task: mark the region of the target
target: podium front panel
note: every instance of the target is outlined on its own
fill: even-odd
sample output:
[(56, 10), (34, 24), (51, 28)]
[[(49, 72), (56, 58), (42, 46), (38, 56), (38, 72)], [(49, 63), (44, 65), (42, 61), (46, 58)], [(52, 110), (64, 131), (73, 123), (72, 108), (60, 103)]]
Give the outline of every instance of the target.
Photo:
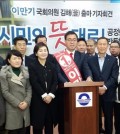
[[(98, 115), (99, 111), (98, 96), (99, 98), (98, 91), (98, 90), (96, 86), (88, 86), (84, 87), (86, 86), (82, 87), (72, 87), (64, 88), (64, 116), (65, 114), (64, 118), (65, 130), (65, 134), (98, 134), (99, 132), (99, 117)], [(82, 92), (88, 93), (86, 92), (91, 92), (92, 94), (92, 106), (84, 107), (76, 107), (76, 93), (84, 93)]]

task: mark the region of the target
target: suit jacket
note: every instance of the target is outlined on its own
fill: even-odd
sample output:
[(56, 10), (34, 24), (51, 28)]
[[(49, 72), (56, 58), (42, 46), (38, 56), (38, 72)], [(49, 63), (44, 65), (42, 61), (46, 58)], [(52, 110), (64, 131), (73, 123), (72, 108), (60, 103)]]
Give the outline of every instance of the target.
[(119, 62), (119, 74), (118, 78), (119, 76), (118, 81), (118, 88), (119, 92), (118, 90), (119, 96), (119, 101), (120, 99), (120, 54), (118, 58)]
[[(87, 64), (87, 58), (85, 54), (83, 53), (81, 53), (77, 51), (75, 51), (74, 58), (74, 62), (75, 62), (77, 66), (80, 71), (84, 81), (88, 76), (91, 76), (91, 72)], [(58, 62), (56, 69), (57, 67), (58, 77), (59, 83), (62, 83), (69, 82), (68, 78), (67, 77), (60, 66)]]
[(25, 55), (25, 66), (27, 66), (28, 67), (32, 60), (30, 57)]
[(5, 61), (0, 55), (0, 69), (4, 64), (5, 66)]
[(96, 55), (91, 55), (87, 53), (85, 53), (87, 58), (89, 58), (89, 57), (97, 55), (97, 53), (94, 54)]
[[(31, 113), (31, 125), (33, 125), (33, 126), (41, 129), (42, 128), (43, 128), (45, 120), (46, 120), (46, 114), (48, 111), (52, 114), (51, 115), (54, 125), (56, 125), (57, 121), (57, 113), (56, 97), (53, 99), (52, 100), (50, 104), (46, 104), (43, 100), (41, 96), (45, 93), (51, 93), (55, 95), (56, 94), (57, 84), (57, 75), (54, 67), (53, 64), (48, 61), (46, 62), (45, 66), (42, 66), (39, 62), (37, 58), (33, 60), (35, 61), (31, 63), (28, 68), (29, 68), (30, 80), (32, 88), (32, 97), (30, 109)], [(46, 81), (47, 83), (47, 88), (46, 85)]]
[(106, 55), (102, 70), (101, 72), (100, 69), (98, 59), (98, 55), (93, 56), (88, 58), (88, 66), (89, 66), (93, 76), (91, 77), (93, 77), (93, 81), (104, 81), (104, 85), (108, 88), (107, 89), (104, 95), (102, 95), (102, 98), (106, 101), (114, 101), (116, 97), (115, 93), (116, 93), (117, 82), (118, 76), (118, 68), (117, 59), (114, 57), (107, 54)]

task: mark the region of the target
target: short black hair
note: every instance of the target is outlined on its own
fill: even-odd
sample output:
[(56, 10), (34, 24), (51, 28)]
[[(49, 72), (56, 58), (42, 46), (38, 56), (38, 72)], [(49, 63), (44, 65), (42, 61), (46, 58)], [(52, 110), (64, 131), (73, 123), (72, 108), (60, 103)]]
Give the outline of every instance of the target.
[(108, 38), (104, 37), (101, 37), (97, 39), (97, 44), (99, 40), (104, 39), (106, 40), (109, 45), (109, 43)]
[(16, 45), (17, 43), (17, 41), (22, 40), (24, 40), (26, 43), (27, 45), (28, 41), (26, 38), (25, 38), (21, 36), (18, 36), (13, 39), (13, 44)]
[(37, 43), (34, 48), (34, 52), (35, 56), (37, 52), (38, 52), (39, 48), (44, 47), (46, 47), (49, 54), (49, 50), (47, 46), (47, 45), (42, 42), (38, 43)]
[(78, 40), (78, 35), (73, 31), (67, 31), (69, 32), (65, 33), (64, 38), (66, 40), (68, 35), (75, 35)]
[(120, 42), (118, 40), (114, 40), (109, 44), (111, 45), (113, 43), (117, 43), (120, 48)]
[(38, 35), (37, 37), (36, 35), (35, 42), (36, 44), (38, 40), (38, 38), (46, 38), (47, 41), (47, 39), (45, 35)]
[(86, 38), (78, 38), (78, 41), (77, 42), (81, 41), (85, 42), (86, 46), (87, 44), (87, 43), (85, 39)]
[(23, 62), (23, 58), (21, 53), (17, 50), (10, 50), (7, 54), (7, 55), (5, 60), (7, 65), (9, 65), (11, 64), (7, 61), (10, 60), (11, 56), (14, 55), (21, 58), (22, 60), (22, 64)]

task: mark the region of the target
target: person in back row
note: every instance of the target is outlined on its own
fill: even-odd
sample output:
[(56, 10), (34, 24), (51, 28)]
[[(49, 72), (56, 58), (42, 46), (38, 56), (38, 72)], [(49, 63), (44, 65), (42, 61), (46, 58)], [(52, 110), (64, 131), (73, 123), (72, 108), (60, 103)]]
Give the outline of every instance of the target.
[(86, 55), (88, 56), (92, 56), (96, 55), (95, 49), (96, 47), (96, 41), (93, 39), (88, 39), (87, 42), (87, 50)]
[(14, 49), (19, 51), (22, 55), (23, 59), (23, 65), (28, 66), (31, 61), (30, 57), (26, 55), (27, 46), (28, 40), (25, 38), (21, 36), (17, 36), (19, 37), (15, 37), (13, 40), (13, 42), (14, 48), (13, 46)]
[(76, 48), (76, 50), (82, 53), (86, 53), (87, 47), (87, 43), (85, 39), (86, 38), (78, 38), (78, 39), (77, 43), (78, 41)]

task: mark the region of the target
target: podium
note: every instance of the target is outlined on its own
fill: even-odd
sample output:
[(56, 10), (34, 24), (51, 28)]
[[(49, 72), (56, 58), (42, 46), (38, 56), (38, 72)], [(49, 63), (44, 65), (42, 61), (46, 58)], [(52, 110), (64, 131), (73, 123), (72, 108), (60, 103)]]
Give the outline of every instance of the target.
[(64, 90), (64, 122), (65, 134), (99, 134), (99, 98), (98, 87), (103, 85), (105, 83), (101, 82), (91, 82), (81, 81), (83, 82), (73, 83), (64, 83), (64, 84), (60, 86), (61, 90)]

